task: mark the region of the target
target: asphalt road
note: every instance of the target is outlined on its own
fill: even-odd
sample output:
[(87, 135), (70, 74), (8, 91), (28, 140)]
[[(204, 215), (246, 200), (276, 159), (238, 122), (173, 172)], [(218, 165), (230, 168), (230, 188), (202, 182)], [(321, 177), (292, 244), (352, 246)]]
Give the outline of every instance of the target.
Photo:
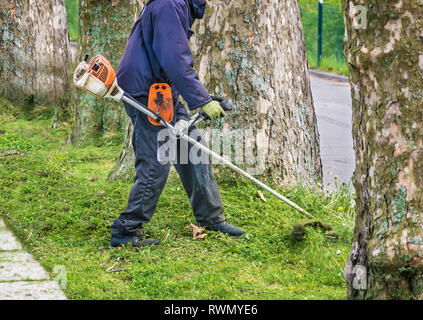
[(355, 156), (353, 148), (352, 133), (352, 106), (349, 83), (329, 80), (310, 75), (311, 85), (315, 108), (317, 117), (317, 121), (320, 137), (321, 156), (323, 168), (323, 181), (326, 190), (332, 191), (336, 189), (336, 184), (344, 183), (349, 183), (355, 168)]

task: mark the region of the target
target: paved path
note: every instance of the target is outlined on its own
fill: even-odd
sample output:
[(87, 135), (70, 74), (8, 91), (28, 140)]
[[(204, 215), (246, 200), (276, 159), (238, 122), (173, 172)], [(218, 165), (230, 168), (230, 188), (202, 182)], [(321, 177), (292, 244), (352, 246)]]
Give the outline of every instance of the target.
[(62, 300), (66, 299), (57, 282), (50, 280), (49, 276), (39, 263), (35, 261), (31, 255), (24, 251), (21, 245), (6, 227), (3, 220), (0, 219), (0, 300)]
[(353, 148), (352, 133), (352, 106), (349, 83), (329, 80), (310, 75), (311, 84), (317, 118), (317, 122), (320, 135), (321, 152), (321, 156), (323, 168), (323, 179), (326, 190), (335, 190), (335, 176), (339, 182), (350, 182), (355, 166), (355, 157)]

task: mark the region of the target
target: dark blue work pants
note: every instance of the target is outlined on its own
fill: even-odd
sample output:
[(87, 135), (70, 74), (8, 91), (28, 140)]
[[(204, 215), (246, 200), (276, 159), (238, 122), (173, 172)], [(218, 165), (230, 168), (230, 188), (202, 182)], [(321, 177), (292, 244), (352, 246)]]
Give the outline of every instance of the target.
[[(120, 230), (125, 233), (132, 233), (142, 228), (142, 224), (149, 222), (153, 215), (159, 198), (162, 192), (168, 177), (170, 169), (170, 161), (164, 164), (159, 162), (157, 156), (159, 145), (158, 134), (164, 127), (152, 125), (144, 114), (131, 106), (124, 103), (126, 111), (132, 122), (134, 127), (132, 144), (135, 152), (135, 164), (136, 174), (125, 211), (112, 223), (111, 227)], [(192, 207), (198, 225), (210, 225), (225, 221), (222, 202), (212, 170), (210, 162), (194, 164), (188, 156), (180, 154), (180, 141), (178, 141), (177, 152), (177, 161), (173, 163), (179, 175)], [(141, 97), (136, 100), (144, 104), (148, 103), (146, 98)], [(193, 148), (189, 143), (188, 152)], [(179, 161), (182, 156), (186, 161)], [(180, 119), (176, 116), (174, 123)]]

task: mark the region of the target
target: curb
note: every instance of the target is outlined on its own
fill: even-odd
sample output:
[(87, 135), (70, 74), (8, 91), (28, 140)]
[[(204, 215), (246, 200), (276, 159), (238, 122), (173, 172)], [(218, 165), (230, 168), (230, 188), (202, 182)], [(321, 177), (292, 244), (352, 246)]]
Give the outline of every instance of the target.
[(5, 300), (67, 300), (59, 284), (56, 280), (51, 279), (49, 275), (39, 263), (29, 253), (24, 250), (22, 246), (7, 227), (3, 219), (0, 219), (0, 301)]
[(322, 78), (326, 79), (331, 80), (342, 82), (349, 82), (349, 77), (325, 72), (310, 69), (308, 70), (309, 74)]

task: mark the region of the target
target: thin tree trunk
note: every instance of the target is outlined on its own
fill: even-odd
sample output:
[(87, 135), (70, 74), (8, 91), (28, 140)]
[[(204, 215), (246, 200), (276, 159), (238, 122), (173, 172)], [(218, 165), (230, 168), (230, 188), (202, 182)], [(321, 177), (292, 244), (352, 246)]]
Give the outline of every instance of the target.
[(63, 0), (36, 1), (22, 0), (18, 1), (7, 1), (0, 6), (0, 44), (1, 48), (0, 63), (0, 95), (20, 104), (31, 105), (38, 104), (53, 104), (62, 108), (69, 88), (69, 69), (70, 53), (66, 14)]
[[(354, 299), (423, 299), (423, 230), (421, 226), (423, 219), (422, 209), (423, 199), (422, 182), (423, 170), (420, 164), (423, 163), (423, 112), (421, 107), (423, 82), (422, 76), (423, 68), (423, 7), (412, 0), (393, 1), (383, 0), (375, 1), (343, 0), (343, 7), (347, 33), (345, 52), (349, 66), (353, 109), (353, 135), (356, 158), (356, 168), (353, 179), (356, 192), (356, 221), (351, 254), (345, 268), (344, 274), (348, 287), (348, 298)], [(359, 4), (366, 13), (361, 18), (367, 19), (367, 25), (358, 19), (360, 12), (353, 9)]]
[[(104, 53), (110, 58), (112, 65), (117, 66), (125, 48), (126, 42), (135, 18), (138, 17), (144, 1), (130, 0), (132, 1), (114, 0), (82, 0), (80, 3), (80, 22), (81, 56), (88, 54), (92, 57), (98, 53)], [(125, 127), (128, 120), (122, 104), (107, 100), (96, 98), (84, 92), (78, 91), (78, 102), (76, 106), (75, 121), (72, 138), (73, 143), (82, 144), (94, 137), (102, 137), (107, 138), (114, 134), (121, 135)]]
[[(215, 0), (208, 1), (205, 18), (196, 22), (194, 28), (196, 33), (191, 42), (199, 76), (211, 94), (222, 95), (232, 98), (236, 106), (226, 119), (217, 121), (212, 126), (216, 129), (224, 129), (223, 135), (227, 136), (226, 132), (244, 135), (244, 149), (253, 150), (254, 164), (240, 164), (253, 174), (267, 177), (277, 183), (287, 185), (302, 183), (313, 186), (321, 181), (322, 173), (319, 149), (319, 139), (308, 74), (302, 27), (296, 0), (280, 1), (273, 0), (259, 1), (238, 0), (234, 1)], [(131, 163), (122, 157), (111, 174), (110, 179), (120, 178), (116, 171), (129, 172), (121, 169)], [(130, 150), (124, 150), (126, 155), (131, 155)], [(248, 132), (252, 133), (248, 141)]]

